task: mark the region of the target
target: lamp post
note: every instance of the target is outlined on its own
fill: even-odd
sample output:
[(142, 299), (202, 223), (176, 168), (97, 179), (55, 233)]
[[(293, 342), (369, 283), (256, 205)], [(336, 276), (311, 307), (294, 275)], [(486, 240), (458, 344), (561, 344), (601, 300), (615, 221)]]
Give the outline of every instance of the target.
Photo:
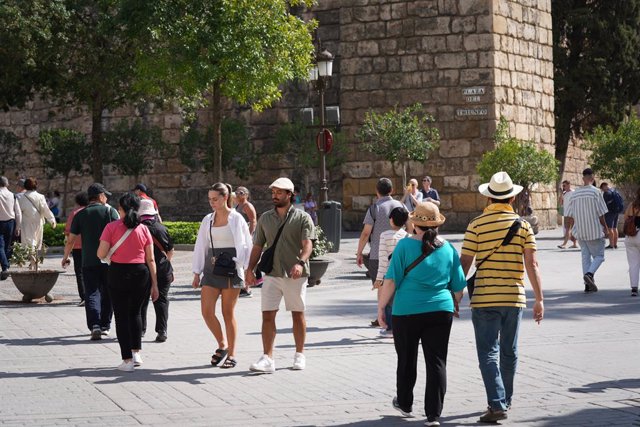
[(327, 145), (325, 127), (325, 115), (324, 94), (327, 84), (327, 80), (332, 76), (333, 56), (326, 48), (317, 54), (316, 59), (316, 64), (312, 69), (310, 73), (310, 79), (316, 83), (316, 88), (319, 94), (320, 100), (320, 129), (322, 141), (319, 148), (321, 155), (322, 184), (321, 189), (321, 202), (328, 202), (327, 174), (326, 167), (326, 149)]

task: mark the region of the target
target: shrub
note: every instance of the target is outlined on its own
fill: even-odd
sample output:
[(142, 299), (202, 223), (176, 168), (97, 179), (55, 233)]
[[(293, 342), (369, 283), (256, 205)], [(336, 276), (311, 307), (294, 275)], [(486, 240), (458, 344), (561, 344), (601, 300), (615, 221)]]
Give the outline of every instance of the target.
[(48, 222), (44, 227), (43, 236), (43, 241), (45, 245), (49, 247), (60, 246), (64, 246), (65, 242), (64, 230), (65, 224), (60, 222), (54, 230)]
[(313, 249), (311, 254), (310, 259), (314, 259), (321, 256), (326, 254), (326, 253), (333, 248), (333, 243), (327, 240), (326, 236), (323, 230), (320, 226), (315, 226), (316, 236), (316, 240), (313, 241)]

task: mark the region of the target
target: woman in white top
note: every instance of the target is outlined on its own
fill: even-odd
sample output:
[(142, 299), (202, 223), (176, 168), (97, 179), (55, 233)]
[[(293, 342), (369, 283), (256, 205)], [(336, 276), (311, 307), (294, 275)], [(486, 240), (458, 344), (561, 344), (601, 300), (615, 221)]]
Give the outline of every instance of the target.
[(409, 212), (413, 212), (415, 208), (418, 204), (422, 202), (423, 198), (423, 194), (418, 188), (418, 183), (416, 179), (411, 179), (405, 191), (404, 196), (402, 200), (406, 207)]
[[(201, 298), (201, 312), (206, 324), (216, 339), (218, 347), (212, 356), (211, 365), (217, 366), (224, 361), (221, 368), (232, 368), (236, 366), (235, 347), (237, 332), (237, 325), (234, 312), (240, 289), (244, 287), (244, 272), (248, 265), (252, 245), (252, 241), (246, 221), (236, 210), (232, 209), (230, 197), (232, 190), (230, 184), (216, 183), (208, 191), (208, 200), (213, 211), (202, 220), (194, 249), (192, 268), (194, 275), (192, 285), (194, 289), (202, 285)], [(235, 272), (232, 267), (228, 275), (221, 275), (219, 269), (214, 272), (216, 260), (230, 259), (235, 262)], [(221, 298), (222, 310), (228, 344), (219, 321), (215, 313), (216, 304), (219, 297)]]
[(24, 186), (27, 191), (21, 195), (18, 199), (22, 215), (21, 236), (21, 243), (35, 247), (37, 249), (41, 249), (43, 241), (43, 226), (45, 221), (49, 222), (54, 229), (56, 226), (56, 221), (54, 216), (48, 206), (44, 195), (37, 192), (37, 180), (34, 178), (26, 178)]

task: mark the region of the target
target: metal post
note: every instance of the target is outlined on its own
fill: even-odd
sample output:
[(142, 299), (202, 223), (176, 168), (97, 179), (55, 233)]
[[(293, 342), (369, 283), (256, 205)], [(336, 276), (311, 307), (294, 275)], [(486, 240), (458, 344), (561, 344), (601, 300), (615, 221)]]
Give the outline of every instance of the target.
[(318, 77), (318, 87), (320, 98), (320, 127), (322, 134), (321, 160), (322, 177), (321, 198), (321, 202), (327, 202), (328, 200), (327, 174), (326, 173), (326, 136), (324, 131), (325, 121), (324, 93), (325, 89), (325, 84), (324, 77)]

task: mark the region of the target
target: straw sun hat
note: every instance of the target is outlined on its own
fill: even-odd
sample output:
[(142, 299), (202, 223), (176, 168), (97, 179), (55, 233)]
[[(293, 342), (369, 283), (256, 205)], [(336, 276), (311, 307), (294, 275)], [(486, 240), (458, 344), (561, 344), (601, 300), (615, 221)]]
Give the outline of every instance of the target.
[(420, 226), (435, 227), (439, 226), (445, 222), (446, 218), (441, 214), (437, 205), (429, 201), (425, 202), (422, 202), (417, 205), (414, 211), (410, 213), (410, 221), (416, 226)]
[(481, 194), (490, 198), (501, 200), (508, 199), (518, 194), (523, 190), (522, 186), (514, 184), (507, 172), (502, 171), (496, 173), (491, 177), (490, 182), (479, 185), (478, 189)]

